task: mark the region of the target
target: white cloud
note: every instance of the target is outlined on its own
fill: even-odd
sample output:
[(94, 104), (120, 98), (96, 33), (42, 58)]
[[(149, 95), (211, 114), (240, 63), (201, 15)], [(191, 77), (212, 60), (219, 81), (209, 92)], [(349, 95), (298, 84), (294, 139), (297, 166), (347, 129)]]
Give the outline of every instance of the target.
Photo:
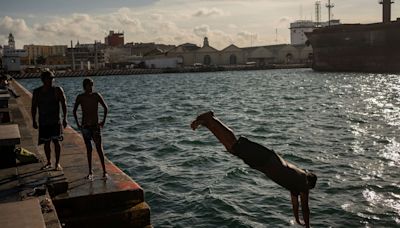
[(196, 26), (193, 30), (194, 34), (195, 34), (200, 37), (202, 38), (203, 37), (208, 36), (209, 30), (210, 32), (210, 27), (207, 25), (199, 25), (201, 26)]
[(235, 24), (228, 24), (228, 28), (232, 29), (236, 29), (239, 27)]
[(195, 17), (205, 17), (216, 16), (220, 16), (224, 15), (224, 12), (222, 10), (215, 8), (201, 8), (192, 15)]
[(23, 19), (14, 19), (8, 16), (6, 16), (0, 20), (0, 34), (7, 34), (12, 33), (15, 35), (25, 35), (25, 34), (30, 32), (28, 27)]
[(160, 21), (164, 18), (163, 17), (161, 14), (155, 13), (151, 15), (150, 16), (152, 20)]
[(253, 33), (246, 31), (241, 31), (243, 32), (239, 32), (238, 31), (237, 36), (243, 39), (249, 40), (254, 39), (252, 40), (257, 40), (258, 38), (258, 34)]
[(86, 42), (92, 42), (97, 39), (99, 39), (98, 35), (100, 35), (102, 30), (97, 20), (91, 16), (87, 14), (74, 14), (69, 17), (65, 18), (55, 18), (51, 21), (44, 24), (37, 24), (33, 25), (33, 33), (35, 33), (35, 37), (40, 40), (39, 43), (41, 44), (46, 43), (50, 41), (49, 45), (50, 44), (56, 44), (53, 42), (61, 43), (65, 43), (72, 39), (74, 40), (77, 39)]

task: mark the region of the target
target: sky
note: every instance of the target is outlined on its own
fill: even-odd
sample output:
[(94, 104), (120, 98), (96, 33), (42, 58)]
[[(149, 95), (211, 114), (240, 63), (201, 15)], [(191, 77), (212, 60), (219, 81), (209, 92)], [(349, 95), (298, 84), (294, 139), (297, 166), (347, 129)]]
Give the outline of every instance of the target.
[[(290, 43), (289, 27), (291, 22), (302, 19), (307, 20), (315, 19), (315, 0), (148, 0), (10, 0), (0, 0), (0, 45), (6, 45), (9, 32), (14, 34), (17, 48), (22, 48), (25, 44), (48, 45), (70, 45), (70, 41), (83, 43), (104, 42), (104, 38), (110, 30), (124, 32), (125, 42), (151, 42), (178, 45), (185, 43), (192, 43), (202, 46), (203, 38), (208, 37), (210, 45), (219, 50), (233, 44), (239, 47), (244, 47)], [(377, 0), (331, 0), (335, 5), (332, 11), (333, 19), (340, 19), (342, 23), (369, 23), (380, 22), (382, 17), (382, 9)], [(396, 1), (392, 6), (392, 21), (400, 16), (400, 1)], [(329, 0), (321, 0), (321, 9), (322, 21), (327, 21), (328, 13), (325, 5)]]

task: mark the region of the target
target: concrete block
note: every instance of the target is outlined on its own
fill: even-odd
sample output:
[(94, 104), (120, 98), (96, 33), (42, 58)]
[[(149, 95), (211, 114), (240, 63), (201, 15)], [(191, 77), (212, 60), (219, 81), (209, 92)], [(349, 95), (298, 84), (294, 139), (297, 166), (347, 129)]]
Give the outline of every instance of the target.
[(85, 214), (81, 214), (80, 216), (75, 216), (63, 219), (63, 223), (67, 228), (90, 227), (104, 228), (108, 227), (131, 228), (138, 228), (151, 227), (150, 218), (150, 210), (148, 205), (144, 202), (130, 208), (111, 208), (107, 210), (101, 212)]
[(34, 198), (28, 200), (2, 204), (0, 204), (0, 227), (5, 228), (16, 228), (14, 227), (23, 228), (46, 228), (45, 223), (41, 211), (41, 209), (38, 198)]

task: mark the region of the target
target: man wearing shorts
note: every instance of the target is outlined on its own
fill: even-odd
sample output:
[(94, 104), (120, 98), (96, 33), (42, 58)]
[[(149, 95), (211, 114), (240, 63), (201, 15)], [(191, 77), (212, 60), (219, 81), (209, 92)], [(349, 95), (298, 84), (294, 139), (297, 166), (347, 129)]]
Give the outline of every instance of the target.
[[(190, 125), (193, 130), (197, 129), (199, 125), (202, 125), (209, 129), (226, 148), (228, 152), (239, 157), (247, 164), (251, 167), (262, 172), (275, 182), (291, 192), (292, 209), (297, 223), (309, 227), (309, 215), (310, 213), (308, 204), (309, 190), (315, 187), (317, 178), (315, 174), (305, 171), (286, 161), (273, 151), (267, 148), (249, 140), (243, 137), (237, 139), (232, 130), (216, 118), (212, 112), (207, 112), (197, 117)], [(300, 196), (304, 224), (300, 222), (299, 215), (299, 194)]]
[[(50, 71), (46, 71), (41, 74), (42, 86), (34, 89), (32, 99), (31, 112), (33, 124), (33, 128), (39, 129), (38, 145), (44, 144), (44, 149), (47, 161), (46, 165), (42, 168), (46, 169), (51, 168), (51, 149), (50, 145), (52, 141), (54, 145), (56, 159), (55, 164), (55, 170), (62, 170), (60, 163), (61, 146), (59, 142), (63, 140), (63, 130), (67, 125), (67, 111), (65, 94), (62, 88), (53, 85), (55, 75)], [(60, 121), (60, 104), (63, 114), (63, 122)], [(39, 126), (36, 120), (36, 116), (37, 110), (39, 113)]]
[[(87, 156), (89, 168), (89, 173), (86, 179), (93, 180), (92, 159), (92, 146), (91, 141), (93, 140), (95, 144), (97, 152), (99, 156), (101, 163), (103, 171), (103, 178), (106, 179), (107, 177), (107, 173), (105, 167), (101, 132), (101, 128), (103, 128), (105, 123), (108, 111), (108, 108), (101, 94), (97, 92), (93, 92), (93, 86), (94, 84), (92, 79), (86, 77), (83, 82), (84, 93), (78, 95), (75, 102), (73, 112), (74, 117), (78, 127), (81, 131), (83, 136), (87, 151)], [(102, 106), (104, 111), (103, 120), (99, 123), (98, 108), (98, 103)], [(77, 110), (80, 104), (81, 105), (82, 113), (82, 121), (80, 122), (78, 121)]]

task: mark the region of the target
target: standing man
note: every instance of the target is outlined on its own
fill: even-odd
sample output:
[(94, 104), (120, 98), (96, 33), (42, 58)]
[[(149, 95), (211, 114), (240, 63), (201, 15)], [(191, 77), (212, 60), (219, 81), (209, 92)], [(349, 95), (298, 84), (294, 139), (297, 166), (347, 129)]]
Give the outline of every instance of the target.
[[(310, 212), (308, 204), (309, 194), (309, 190), (315, 187), (317, 179), (316, 175), (299, 168), (292, 164), (286, 161), (273, 151), (261, 145), (251, 141), (243, 137), (237, 139), (232, 130), (215, 117), (214, 116), (213, 112), (206, 112), (195, 119), (191, 124), (191, 128), (194, 130), (202, 125), (209, 129), (223, 145), (224, 145), (228, 152), (240, 158), (251, 167), (262, 172), (271, 179), (278, 184), (290, 191), (293, 213), (297, 223), (301, 225), (305, 225), (307, 228), (310, 227), (309, 216)], [(299, 218), (299, 195), (301, 200), (301, 205), (304, 223), (301, 222)]]
[[(107, 179), (107, 173), (105, 167), (101, 132), (101, 128), (103, 128), (105, 123), (108, 111), (108, 107), (100, 93), (96, 92), (93, 92), (93, 86), (94, 84), (92, 79), (86, 77), (83, 82), (84, 93), (78, 95), (75, 102), (73, 110), (73, 114), (76, 122), (79, 129), (81, 129), (84, 140), (87, 150), (87, 156), (89, 168), (89, 173), (86, 179), (92, 180), (94, 179), (93, 175), (92, 164), (92, 147), (91, 140), (93, 140), (95, 144), (98, 155), (100, 159), (103, 171), (103, 179)], [(103, 120), (99, 123), (98, 108), (98, 103), (102, 106), (104, 111)], [(80, 122), (78, 121), (77, 110), (80, 104), (81, 105), (82, 113), (82, 121)]]
[[(47, 161), (46, 165), (42, 168), (46, 169), (51, 168), (51, 149), (50, 145), (52, 140), (54, 146), (56, 159), (55, 164), (55, 170), (62, 170), (60, 163), (61, 146), (59, 142), (63, 140), (63, 130), (67, 125), (67, 111), (65, 94), (61, 87), (52, 85), (55, 77), (53, 72), (49, 71), (46, 71), (41, 74), (41, 80), (43, 85), (35, 89), (34, 89), (32, 98), (31, 113), (33, 124), (33, 128), (39, 129), (38, 145), (44, 144), (44, 149)], [(63, 114), (63, 122), (60, 121), (60, 103)], [(36, 120), (37, 109), (39, 112), (39, 126)]]

